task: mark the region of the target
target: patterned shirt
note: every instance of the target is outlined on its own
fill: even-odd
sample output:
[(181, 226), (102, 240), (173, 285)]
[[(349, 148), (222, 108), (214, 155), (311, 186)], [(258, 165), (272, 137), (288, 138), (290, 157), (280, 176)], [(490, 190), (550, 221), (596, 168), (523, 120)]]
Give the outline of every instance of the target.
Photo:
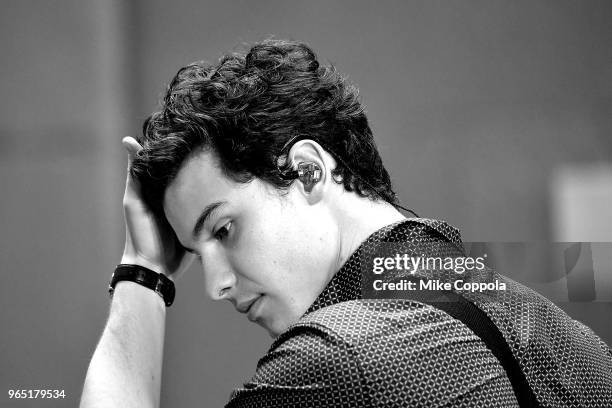
[[(412, 218), (383, 228), (364, 241), (336, 274), (301, 319), (276, 338), (268, 352), (259, 362), (255, 374), (243, 387), (233, 392), (227, 407), (516, 407), (518, 403), (505, 370), (483, 341), (463, 323), (435, 307), (409, 299), (383, 299), (363, 298), (363, 263), (384, 245), (392, 244), (408, 254), (427, 250), (427, 254), (461, 256), (463, 249), (459, 232), (442, 221)], [(612, 407), (612, 351), (589, 328), (573, 320), (551, 302), (529, 289), (488, 269), (489, 279), (495, 278), (507, 284), (507, 290), (465, 294), (466, 298), (485, 312), (501, 332), (541, 405), (557, 407)]]

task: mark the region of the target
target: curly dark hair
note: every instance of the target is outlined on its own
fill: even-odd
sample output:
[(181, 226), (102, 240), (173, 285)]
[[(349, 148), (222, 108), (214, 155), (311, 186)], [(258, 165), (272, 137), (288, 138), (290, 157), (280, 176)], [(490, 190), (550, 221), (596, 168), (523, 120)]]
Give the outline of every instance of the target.
[(305, 138), (316, 140), (337, 160), (337, 167), (331, 172), (335, 181), (344, 185), (345, 189), (374, 200), (381, 199), (393, 204), (397, 202), (389, 176), (377, 151), (365, 113), (358, 99), (358, 90), (331, 66), (321, 66), (312, 50), (306, 44), (281, 40), (266, 40), (251, 47), (247, 53), (237, 53), (224, 56), (215, 65), (197, 61), (179, 70), (168, 87), (160, 111), (152, 114), (144, 123), (142, 136), (139, 141), (143, 148), (134, 159), (131, 169), (132, 176), (141, 184), (144, 202), (156, 213), (163, 214), (164, 193), (185, 160), (193, 152), (208, 148), (217, 155), (223, 173), (237, 182), (248, 182), (257, 177), (280, 189), (286, 189), (293, 181), (282, 178), (289, 142)]

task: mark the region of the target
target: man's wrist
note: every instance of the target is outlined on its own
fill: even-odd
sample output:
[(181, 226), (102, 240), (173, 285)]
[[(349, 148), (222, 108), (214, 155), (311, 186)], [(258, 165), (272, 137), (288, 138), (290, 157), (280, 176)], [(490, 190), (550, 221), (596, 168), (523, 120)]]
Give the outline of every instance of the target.
[(125, 304), (124, 298), (129, 298), (136, 303), (152, 303), (159, 304), (165, 311), (166, 307), (164, 301), (160, 296), (153, 291), (135, 282), (124, 280), (116, 283), (112, 298), (113, 302), (118, 298), (123, 298), (121, 301)]
[(149, 269), (153, 271), (164, 275), (170, 279), (173, 280), (170, 273), (164, 268), (158, 264), (150, 261), (146, 258), (141, 256), (135, 255), (125, 252), (122, 256), (119, 264), (136, 265)]

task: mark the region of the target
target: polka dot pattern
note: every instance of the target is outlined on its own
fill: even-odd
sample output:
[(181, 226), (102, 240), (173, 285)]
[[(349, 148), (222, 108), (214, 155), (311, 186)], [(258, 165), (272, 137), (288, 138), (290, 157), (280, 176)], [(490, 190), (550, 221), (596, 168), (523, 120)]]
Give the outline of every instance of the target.
[[(233, 392), (227, 407), (518, 407), (517, 401), (504, 369), (479, 337), (460, 321), (429, 305), (407, 299), (369, 299), (362, 296), (362, 263), (384, 244), (392, 243), (408, 253), (426, 248), (428, 254), (457, 256), (463, 252), (459, 231), (442, 221), (412, 218), (379, 230), (365, 241), (338, 272), (302, 318), (277, 338), (266, 355), (259, 361), (255, 375), (243, 387)], [(486, 270), (487, 278), (495, 278), (508, 284), (507, 291), (463, 293), (465, 297), (483, 310), (499, 328), (524, 372), (541, 405), (555, 407), (612, 407), (612, 351), (589, 328), (573, 320), (548, 300), (529, 289), (491, 270)]]

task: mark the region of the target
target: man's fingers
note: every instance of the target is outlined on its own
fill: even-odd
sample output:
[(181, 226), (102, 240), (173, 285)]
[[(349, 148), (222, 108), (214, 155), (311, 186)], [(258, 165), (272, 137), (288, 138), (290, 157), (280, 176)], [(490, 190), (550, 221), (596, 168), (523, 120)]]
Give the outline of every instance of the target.
[(134, 138), (130, 136), (127, 136), (122, 139), (122, 144), (126, 150), (128, 154), (128, 169), (133, 159), (136, 155), (138, 151), (142, 149), (142, 147)]
[(133, 160), (137, 153), (142, 147), (132, 136), (127, 136), (122, 139), (122, 144), (126, 150), (128, 154), (128, 164), (127, 169), (126, 190), (124, 199), (134, 193), (139, 197), (139, 187), (137, 182), (130, 177), (130, 169), (132, 165)]
[(124, 147), (128, 152), (129, 155), (133, 157), (138, 151), (142, 149), (142, 147), (134, 138), (130, 136), (127, 136), (122, 139), (122, 143)]
[(132, 146), (136, 147), (138, 150), (142, 148), (142, 147), (134, 137), (130, 136), (125, 136), (122, 140), (123, 143)]

